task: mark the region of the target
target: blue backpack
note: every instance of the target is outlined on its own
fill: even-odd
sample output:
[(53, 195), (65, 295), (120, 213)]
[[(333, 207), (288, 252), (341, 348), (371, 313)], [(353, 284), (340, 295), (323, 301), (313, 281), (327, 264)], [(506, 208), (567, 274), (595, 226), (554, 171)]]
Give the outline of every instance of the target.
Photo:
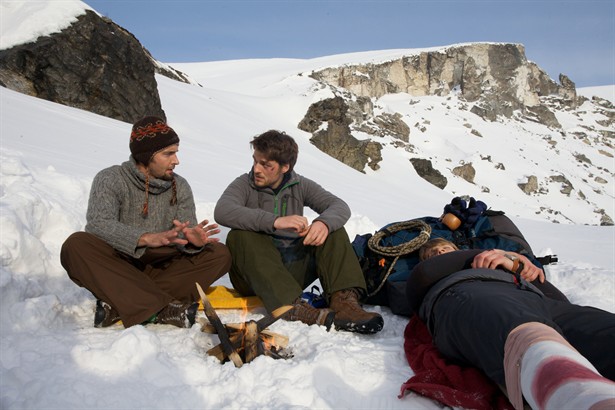
[(409, 316), (412, 312), (406, 297), (406, 282), (414, 266), (419, 263), (418, 248), (429, 239), (443, 238), (456, 244), (459, 249), (503, 249), (523, 254), (538, 267), (557, 261), (557, 257), (552, 255), (539, 258), (535, 256), (530, 246), (514, 223), (501, 211), (488, 210), (485, 204), (472, 198), (467, 202), (456, 196), (451, 202), (444, 207), (444, 214), (452, 214), (459, 220), (460, 226), (453, 230), (444, 223), (442, 218), (428, 216), (411, 220), (388, 224), (373, 234), (358, 235), (353, 239), (352, 245), (360, 264), (366, 281), (368, 296), (365, 303), (377, 305), (389, 306), (394, 314)]

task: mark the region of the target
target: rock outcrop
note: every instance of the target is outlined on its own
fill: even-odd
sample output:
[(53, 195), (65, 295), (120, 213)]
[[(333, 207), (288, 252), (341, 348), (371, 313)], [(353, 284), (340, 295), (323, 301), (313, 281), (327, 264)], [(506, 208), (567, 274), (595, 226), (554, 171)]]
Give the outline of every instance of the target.
[[(524, 47), (518, 44), (476, 43), (449, 47), (431, 51), (426, 51), (385, 62), (342, 66), (325, 69), (311, 73), (311, 77), (324, 83), (347, 90), (356, 96), (378, 98), (386, 94), (403, 92), (413, 96), (446, 95), (458, 90), (462, 98), (473, 104), (471, 111), (490, 121), (494, 121), (500, 116), (511, 118), (515, 111), (526, 113), (529, 107), (535, 107), (541, 105), (540, 97), (556, 95), (562, 98), (571, 106), (576, 106), (576, 93), (574, 83), (565, 76), (560, 76), (561, 86), (556, 83), (542, 70), (535, 64), (526, 60)], [(530, 115), (537, 116), (536, 109)]]
[(470, 183), (474, 183), (474, 179), (476, 174), (476, 172), (474, 168), (471, 163), (467, 163), (469, 164), (464, 164), (459, 166), (452, 169), (453, 174), (462, 178), (468, 182)]
[(165, 118), (154, 75), (157, 70), (172, 78), (187, 82), (186, 76), (176, 70), (157, 64), (150, 54), (133, 35), (108, 19), (101, 17), (89, 9), (71, 25), (60, 32), (39, 38), (34, 42), (20, 45), (0, 51), (0, 85), (33, 96), (131, 123), (145, 115), (157, 115)]
[(447, 179), (441, 172), (434, 168), (431, 161), (426, 159), (418, 158), (413, 158), (409, 160), (419, 176), (433, 185), (441, 189), (445, 188), (448, 182)]
[[(560, 129), (561, 125), (549, 107), (558, 104), (573, 108), (578, 104), (574, 83), (564, 75), (560, 76), (561, 86), (556, 83), (534, 63), (527, 61), (523, 46), (516, 44), (477, 43), (450, 47), (406, 56), (395, 60), (378, 63), (354, 64), (328, 68), (310, 73), (311, 77), (332, 89), (336, 97), (330, 100), (313, 103), (298, 127), (313, 134), (312, 142), (325, 152), (361, 172), (367, 164), (373, 169), (377, 169), (382, 145), (368, 140), (359, 141), (352, 133), (358, 132), (377, 137), (389, 136), (400, 141), (395, 145), (406, 147), (410, 140), (410, 128), (399, 113), (374, 113), (375, 101), (386, 94), (406, 93), (412, 96), (444, 96), (455, 93), (468, 105), (466, 109), (488, 121), (496, 121), (499, 117), (512, 118), (517, 113), (523, 119), (538, 122), (554, 129)], [(325, 130), (320, 127), (323, 121), (329, 124)], [(472, 134), (483, 137), (477, 130), (471, 130)]]
[(351, 121), (348, 115), (349, 107), (341, 96), (329, 99), (323, 100), (312, 105), (298, 126), (299, 129), (312, 133), (311, 142), (321, 150), (345, 164), (363, 173), (366, 165), (375, 170), (379, 168), (378, 162), (382, 160), (380, 153), (382, 147), (379, 143), (368, 140), (361, 141), (353, 137), (349, 125)]

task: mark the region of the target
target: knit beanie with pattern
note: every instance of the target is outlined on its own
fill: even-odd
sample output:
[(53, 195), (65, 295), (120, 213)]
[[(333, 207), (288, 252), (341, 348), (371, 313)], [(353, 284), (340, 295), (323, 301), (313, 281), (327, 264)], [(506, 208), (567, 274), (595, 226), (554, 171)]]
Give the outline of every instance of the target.
[(148, 116), (138, 121), (133, 125), (129, 145), (132, 156), (138, 162), (147, 165), (153, 156), (158, 152), (171, 145), (179, 144), (179, 137), (172, 128), (168, 126), (164, 120), (158, 117), (152, 116)]

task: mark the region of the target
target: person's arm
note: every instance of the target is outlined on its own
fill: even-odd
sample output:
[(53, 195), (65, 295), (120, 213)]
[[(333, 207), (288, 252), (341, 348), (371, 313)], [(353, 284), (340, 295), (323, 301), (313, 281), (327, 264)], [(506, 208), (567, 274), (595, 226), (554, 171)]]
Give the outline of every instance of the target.
[(344, 226), (351, 214), (350, 209), (346, 203), (338, 197), (329, 192), (313, 181), (303, 177), (300, 177), (305, 205), (319, 214), (309, 226), (303, 231), (299, 231), (299, 235), (304, 237), (303, 244), (311, 246), (319, 246), (323, 244), (330, 233)]
[(142, 227), (130, 226), (119, 221), (122, 198), (126, 199), (127, 191), (124, 180), (119, 175), (119, 167), (112, 167), (98, 173), (92, 183), (86, 216), (87, 223), (84, 230), (97, 236), (118, 250), (134, 257), (138, 257), (139, 250), (138, 243), (143, 234), (147, 233), (147, 229)]
[[(177, 246), (185, 252), (192, 253), (200, 251), (201, 245), (196, 242), (193, 249), (184, 248), (189, 242), (185, 237), (184, 229), (196, 223), (195, 206), (190, 187), (182, 177), (176, 175), (177, 191), (177, 203), (176, 216), (183, 219), (173, 226), (169, 219), (170, 226), (166, 229), (151, 229), (137, 223), (129, 224), (119, 220), (122, 212), (122, 205), (126, 206), (125, 202), (130, 202), (131, 191), (119, 172), (120, 167), (112, 167), (100, 172), (93, 180), (88, 206), (86, 231), (94, 234), (107, 242), (114, 248), (135, 258), (140, 258), (148, 247)], [(138, 206), (134, 206), (134, 214), (132, 218), (138, 222), (142, 217)]]
[(533, 281), (537, 277), (541, 283), (544, 282), (544, 272), (536, 266), (525, 256), (515, 252), (498, 249), (494, 249), (484, 251), (477, 255), (472, 262), (472, 268), (487, 268), (492, 269), (503, 268), (516, 274), (520, 274), (522, 278), (529, 282)]
[(276, 217), (273, 213), (259, 208), (254, 208), (248, 207), (248, 201), (251, 194), (256, 194), (250, 185), (248, 174), (244, 174), (233, 181), (226, 189), (216, 204), (214, 212), (214, 218), (217, 223), (230, 228), (256, 232), (261, 232), (270, 234), (274, 232), (274, 225)]
[(313, 221), (320, 221), (326, 225), (330, 233), (343, 227), (350, 217), (351, 213), (350, 209), (346, 202), (325, 189), (315, 182), (307, 178), (301, 177), (301, 188), (303, 191), (305, 205), (314, 211), (319, 214)]
[(166, 232), (176, 231), (178, 239), (171, 242), (172, 244), (179, 245), (179, 249), (186, 253), (196, 253), (201, 251), (206, 244), (213, 242), (219, 242), (219, 238), (212, 237), (220, 232), (217, 224), (209, 224), (208, 219), (197, 223), (196, 210), (193, 193), (191, 188), (187, 181), (182, 177), (176, 174), (177, 202), (177, 211), (175, 215), (176, 219), (173, 220), (173, 226), (172, 230)]
[(470, 268), (474, 257), (482, 251), (480, 250), (459, 250), (457, 251), (441, 254), (423, 261), (416, 265), (408, 278), (406, 285), (406, 293), (409, 304), (415, 313), (418, 313), (419, 308), (426, 294), (432, 286), (442, 279), (452, 274)]
[(209, 224), (209, 220), (204, 220), (192, 228), (188, 223), (182, 223), (178, 220), (174, 220), (175, 229), (180, 229), (186, 241), (185, 245), (189, 244), (197, 248), (201, 248), (210, 243), (219, 242), (219, 238), (211, 237), (221, 232), (217, 224)]
[(178, 245), (183, 246), (188, 244), (188, 240), (182, 238), (180, 234), (187, 224), (186, 223), (182, 224), (175, 220), (176, 226), (168, 231), (158, 232), (146, 232), (138, 239), (137, 248), (153, 248), (172, 245)]

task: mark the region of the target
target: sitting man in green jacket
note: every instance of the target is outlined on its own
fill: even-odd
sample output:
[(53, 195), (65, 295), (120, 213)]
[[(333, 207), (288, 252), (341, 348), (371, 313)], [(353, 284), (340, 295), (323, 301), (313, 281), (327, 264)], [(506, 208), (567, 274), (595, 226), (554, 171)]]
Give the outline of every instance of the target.
[[(226, 243), (231, 252), (232, 260), (230, 279), (235, 289), (245, 296), (258, 295), (269, 312), (283, 305), (294, 305), (287, 315), (286, 320), (297, 320), (309, 325), (316, 324), (359, 333), (376, 333), (383, 328), (383, 318), (377, 313), (364, 311), (358, 300), (366, 294), (366, 284), (344, 226), (350, 216), (350, 209), (346, 203), (314, 182), (292, 171), (298, 157), (298, 146), (292, 138), (283, 132), (270, 130), (254, 138), (250, 143), (253, 149), (253, 165), (251, 171), (238, 177), (227, 187), (215, 207), (214, 218), (220, 224), (231, 228)], [(330, 308), (316, 308), (301, 299), (302, 291), (317, 279), (321, 281)], [(311, 223), (302, 215), (305, 205), (319, 214)]]

